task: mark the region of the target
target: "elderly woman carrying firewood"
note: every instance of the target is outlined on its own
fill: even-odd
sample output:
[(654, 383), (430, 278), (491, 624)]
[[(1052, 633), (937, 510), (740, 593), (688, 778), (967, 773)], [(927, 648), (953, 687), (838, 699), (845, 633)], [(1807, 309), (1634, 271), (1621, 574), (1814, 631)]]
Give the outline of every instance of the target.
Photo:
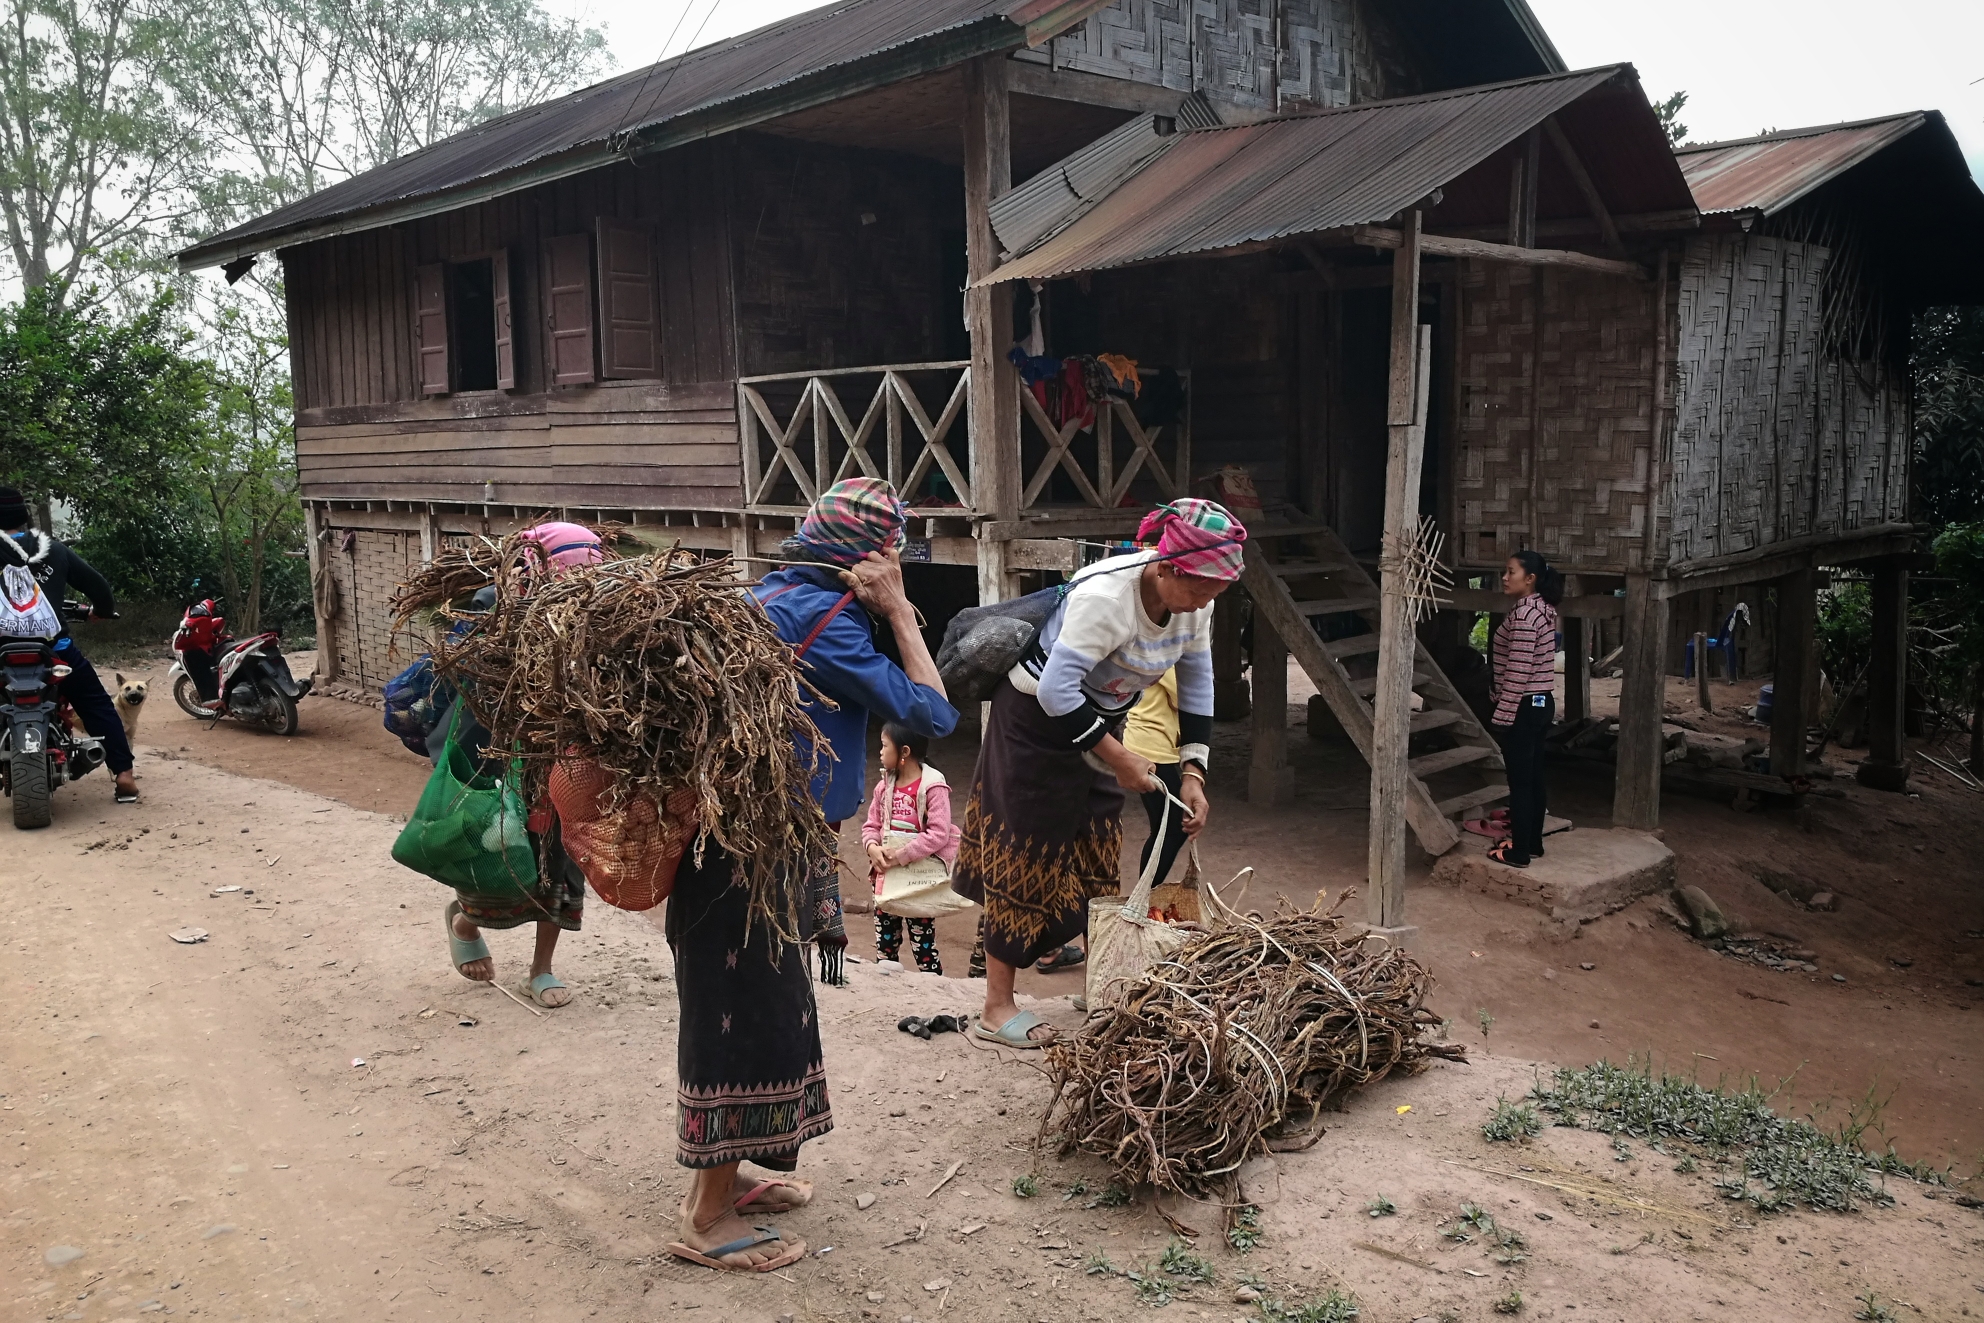
[(984, 1013), (973, 1034), (1015, 1048), (1038, 1048), (1053, 1038), (1052, 1028), (1015, 1006), (1015, 973), (1084, 930), (1089, 899), (1118, 892), (1122, 813), (1126, 792), (1141, 794), (1158, 786), (1151, 761), (1129, 750), (1120, 739), (1126, 717), (1146, 689), (1176, 666), (1185, 831), (1195, 836), (1209, 821), (1204, 782), (1211, 734), (1213, 681), (1210, 647), (1212, 603), (1241, 573), (1246, 530), (1223, 506), (1183, 497), (1145, 516), (1137, 540), (1155, 547), (1096, 563), (1077, 573), (1029, 651), (996, 690), (965, 814), (953, 889), (983, 905), (987, 986)]
[[(783, 1177), (753, 1178), (739, 1173), (742, 1160), (781, 1174), (795, 1170), (800, 1147), (832, 1126), (814, 995), (801, 949), (753, 928), (747, 891), (733, 882), (734, 860), (711, 844), (698, 865), (684, 857), (668, 902), (666, 934), (675, 956), (681, 1015), (678, 1049), (678, 1161), (697, 1173), (681, 1215), (681, 1239), (668, 1247), (676, 1256), (724, 1270), (768, 1271), (800, 1259), (806, 1249), (746, 1220), (760, 1212), (797, 1208), (810, 1200), (811, 1183)], [(863, 808), (867, 727), (872, 713), (931, 739), (948, 735), (958, 722), (903, 587), (899, 556), (907, 515), (892, 485), (859, 477), (838, 483), (822, 494), (785, 548), (787, 559), (804, 562), (767, 575), (754, 591), (781, 638), (798, 652), (804, 677), (834, 704), (811, 700), (805, 707), (827, 742), (810, 789), (832, 827)], [(837, 982), (845, 939), (833, 862), (806, 884), (800, 936), (819, 946), (823, 981)], [(899, 667), (876, 650), (870, 616), (880, 615), (894, 635), (903, 664)]]

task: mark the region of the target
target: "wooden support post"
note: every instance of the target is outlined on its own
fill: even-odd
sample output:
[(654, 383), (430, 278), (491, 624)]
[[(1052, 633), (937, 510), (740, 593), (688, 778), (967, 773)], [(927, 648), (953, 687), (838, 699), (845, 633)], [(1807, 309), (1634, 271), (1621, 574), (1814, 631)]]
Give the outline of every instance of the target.
[[(1215, 599), (1211, 650), (1214, 676), (1214, 717), (1219, 720), (1237, 720), (1249, 715), (1250, 703), (1248, 682), (1243, 673), (1244, 663), (1242, 643), (1244, 599), (1238, 594), (1230, 591)], [(1267, 622), (1256, 619), (1256, 630), (1271, 629)]]
[[(1009, 286), (967, 287), (964, 308), (971, 347), (967, 410), (973, 506), (985, 520), (1006, 523), (1017, 520), (1020, 466), (1018, 380), (1007, 354), (1013, 342), (1013, 295)], [(986, 55), (965, 67), (964, 168), (968, 281), (975, 281), (995, 270), (1000, 252), (989, 218), (989, 205), (1011, 188), (1009, 96), (1006, 58)], [(1016, 595), (1016, 576), (1008, 571), (1005, 541), (985, 537), (988, 530), (981, 521), (977, 556), (979, 600), (982, 605)]]
[(1536, 248), (1538, 176), (1540, 169), (1541, 133), (1532, 129), (1520, 142), (1512, 164), (1510, 189), (1508, 240), (1510, 246), (1521, 248)]
[(1774, 694), (1769, 757), (1771, 773), (1784, 777), (1801, 776), (1806, 772), (1807, 729), (1811, 723), (1811, 693), (1807, 679), (1815, 649), (1816, 589), (1813, 572), (1808, 566), (1778, 579), (1774, 585), (1777, 596), (1775, 630)]
[(1373, 702), (1372, 769), (1368, 840), (1366, 917), (1371, 927), (1398, 938), (1405, 927), (1404, 882), (1412, 680), (1416, 649), (1411, 607), (1400, 570), (1401, 554), (1416, 541), (1430, 363), (1431, 328), (1418, 325), (1421, 214), (1414, 210), (1401, 230), (1404, 240), (1394, 257), (1388, 420), (1388, 458), (1385, 481), (1378, 661)]
[(432, 563), (441, 548), (441, 537), (439, 516), (434, 512), (432, 505), (428, 504), (422, 510), (419, 517), (422, 565), (426, 566)]
[(1869, 754), (1857, 771), (1856, 780), (1870, 788), (1898, 792), (1905, 789), (1909, 774), (1906, 728), (1907, 622), (1908, 571), (1903, 563), (1891, 557), (1874, 563), (1872, 590), (1872, 655), (1869, 668), (1868, 724)]
[(1591, 713), (1591, 653), (1590, 638), (1596, 631), (1593, 627), (1597, 622), (1578, 617), (1560, 617), (1560, 629), (1565, 654), (1563, 720), (1568, 723), (1588, 719)]
[(1263, 805), (1286, 805), (1293, 801), (1293, 771), (1287, 764), (1287, 677), (1288, 645), (1278, 632), (1264, 620), (1257, 620), (1253, 648), (1251, 726), (1251, 753), (1248, 782), (1248, 797), (1251, 803)]
[(321, 511), (314, 502), (305, 501), (303, 505), (317, 644), (313, 676), (324, 683), (336, 679), (339, 673), (335, 631), (336, 625), (334, 605), (326, 600), (334, 590), (334, 580), (330, 576), (328, 551), (324, 544), (325, 527)]
[(1703, 631), (1696, 631), (1693, 635), (1691, 644), (1693, 655), (1699, 708), (1705, 713), (1713, 712), (1709, 682), (1708, 665), (1709, 652), (1707, 636)]
[(1613, 819), (1616, 826), (1646, 831), (1658, 828), (1664, 747), (1662, 736), (1669, 603), (1659, 595), (1659, 586), (1646, 574), (1628, 574), (1622, 658), (1623, 672), (1620, 697)]
[(1545, 121), (1544, 127), (1566, 170), (1579, 190), (1594, 221), (1598, 226), (1603, 244), (1610, 251), (1616, 252), (1622, 249), (1618, 227), (1578, 155), (1569, 141), (1556, 117), (1552, 116)]

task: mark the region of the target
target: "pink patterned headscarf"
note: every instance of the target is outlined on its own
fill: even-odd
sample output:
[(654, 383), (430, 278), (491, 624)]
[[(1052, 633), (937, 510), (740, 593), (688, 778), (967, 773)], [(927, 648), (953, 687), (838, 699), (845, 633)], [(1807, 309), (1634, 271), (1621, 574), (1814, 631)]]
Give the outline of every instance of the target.
[(1230, 582), (1238, 579), (1244, 567), (1243, 545), (1248, 534), (1245, 528), (1223, 505), (1197, 498), (1182, 498), (1156, 508), (1142, 519), (1136, 541), (1146, 544), (1156, 542), (1160, 558), (1169, 561), (1178, 573)]
[(605, 558), (599, 539), (591, 530), (573, 523), (554, 521), (536, 525), (522, 534), (523, 538), (538, 543), (554, 572), (599, 562)]

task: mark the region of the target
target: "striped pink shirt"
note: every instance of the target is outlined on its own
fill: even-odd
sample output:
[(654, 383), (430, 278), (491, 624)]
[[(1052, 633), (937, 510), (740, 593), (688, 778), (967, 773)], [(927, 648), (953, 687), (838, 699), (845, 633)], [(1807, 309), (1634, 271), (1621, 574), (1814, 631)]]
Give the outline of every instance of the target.
[(1558, 613), (1538, 594), (1532, 593), (1520, 599), (1503, 620), (1494, 637), (1493, 693), (1496, 701), (1491, 724), (1505, 726), (1514, 724), (1520, 701), (1525, 695), (1554, 692)]

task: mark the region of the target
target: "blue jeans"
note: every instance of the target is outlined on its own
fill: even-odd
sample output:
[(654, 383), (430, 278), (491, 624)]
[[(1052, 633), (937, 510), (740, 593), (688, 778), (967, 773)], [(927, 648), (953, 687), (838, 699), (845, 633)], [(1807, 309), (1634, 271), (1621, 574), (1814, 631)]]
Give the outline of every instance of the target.
[(105, 763), (114, 776), (132, 770), (134, 757), (114, 704), (93, 667), (73, 638), (63, 638), (56, 643), (57, 660), (71, 668), (71, 673), (58, 683), (58, 689), (76, 712), (88, 733), (102, 741), (105, 753)]

